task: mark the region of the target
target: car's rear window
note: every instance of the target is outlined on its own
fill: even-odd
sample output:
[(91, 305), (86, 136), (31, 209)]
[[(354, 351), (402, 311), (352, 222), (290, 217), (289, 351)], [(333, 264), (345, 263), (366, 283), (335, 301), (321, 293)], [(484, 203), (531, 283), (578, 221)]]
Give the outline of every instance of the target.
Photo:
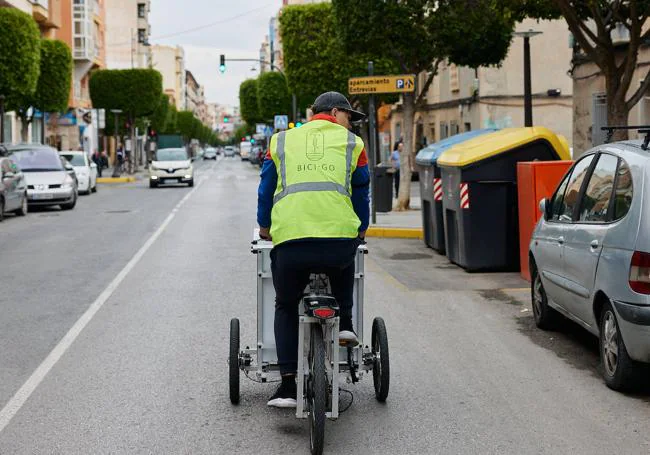
[(86, 164), (83, 155), (79, 154), (71, 154), (61, 153), (61, 157), (62, 156), (69, 162), (74, 166), (85, 166)]

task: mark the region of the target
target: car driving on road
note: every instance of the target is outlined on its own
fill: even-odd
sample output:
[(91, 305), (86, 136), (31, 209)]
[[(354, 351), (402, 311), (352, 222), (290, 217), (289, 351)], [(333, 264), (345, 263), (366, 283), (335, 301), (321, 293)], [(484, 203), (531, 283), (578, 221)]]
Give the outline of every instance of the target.
[(18, 145), (7, 147), (10, 155), (24, 174), (27, 186), (28, 204), (35, 206), (54, 206), (58, 205), (64, 210), (72, 210), (76, 204), (78, 193), (76, 181), (67, 171), (61, 158), (55, 149), (42, 145)]
[(27, 199), (27, 187), (25, 182), (24, 175), (20, 170), (12, 158), (0, 156), (0, 221), (4, 220), (4, 214), (8, 212), (13, 212), (18, 215), (22, 216), (26, 215), (28, 210)]
[(89, 159), (86, 153), (82, 151), (66, 151), (58, 153), (63, 157), (73, 166), (78, 183), (78, 191), (82, 194), (89, 194), (97, 191), (97, 165)]
[(168, 148), (166, 149), (159, 149), (149, 167), (149, 177), (150, 187), (154, 188), (161, 184), (172, 182), (177, 183), (187, 183), (191, 188), (194, 184), (194, 172), (192, 162), (185, 148)]
[(599, 338), (602, 373), (608, 387), (618, 390), (634, 388), (650, 358), (650, 151), (644, 149), (641, 141), (627, 141), (596, 147), (585, 154), (575, 163), (561, 182), (552, 198), (539, 203), (543, 213), (530, 242), (530, 260), (533, 312), (537, 326), (543, 329), (552, 329), (560, 314), (574, 321)]
[(216, 149), (212, 148), (207, 148), (203, 156), (203, 160), (211, 159), (216, 161), (217, 159), (217, 153)]

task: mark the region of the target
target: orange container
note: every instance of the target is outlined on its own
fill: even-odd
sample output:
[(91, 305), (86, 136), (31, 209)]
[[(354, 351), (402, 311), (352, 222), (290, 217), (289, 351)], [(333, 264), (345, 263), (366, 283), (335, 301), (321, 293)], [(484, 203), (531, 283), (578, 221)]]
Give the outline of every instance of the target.
[(531, 281), (528, 260), (529, 243), (536, 225), (542, 215), (539, 210), (539, 203), (541, 199), (551, 197), (562, 178), (574, 161), (535, 161), (533, 162), (518, 162), (517, 170), (520, 252), (521, 275), (525, 280)]

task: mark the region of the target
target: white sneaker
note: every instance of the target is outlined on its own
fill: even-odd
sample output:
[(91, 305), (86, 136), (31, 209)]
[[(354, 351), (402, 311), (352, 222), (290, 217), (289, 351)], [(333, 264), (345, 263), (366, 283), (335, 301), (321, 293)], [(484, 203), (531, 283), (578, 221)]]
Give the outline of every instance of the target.
[(266, 404), (271, 407), (284, 408), (297, 408), (296, 393), (296, 384), (295, 382), (287, 384), (283, 382), (281, 384), (276, 392), (270, 399)]
[(358, 346), (359, 342), (357, 335), (352, 331), (346, 330), (342, 330), (339, 334), (339, 346), (353, 347)]

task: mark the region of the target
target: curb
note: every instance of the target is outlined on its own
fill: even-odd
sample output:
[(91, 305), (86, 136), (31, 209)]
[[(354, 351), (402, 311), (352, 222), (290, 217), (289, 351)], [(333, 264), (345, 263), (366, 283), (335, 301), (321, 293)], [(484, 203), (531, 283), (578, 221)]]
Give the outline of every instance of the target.
[(394, 238), (415, 239), (423, 239), (423, 230), (420, 228), (404, 228), (382, 227), (375, 226), (367, 228), (366, 237)]
[(136, 181), (136, 177), (104, 177), (100, 178), (97, 178), (97, 183), (109, 184), (116, 183), (131, 183)]

